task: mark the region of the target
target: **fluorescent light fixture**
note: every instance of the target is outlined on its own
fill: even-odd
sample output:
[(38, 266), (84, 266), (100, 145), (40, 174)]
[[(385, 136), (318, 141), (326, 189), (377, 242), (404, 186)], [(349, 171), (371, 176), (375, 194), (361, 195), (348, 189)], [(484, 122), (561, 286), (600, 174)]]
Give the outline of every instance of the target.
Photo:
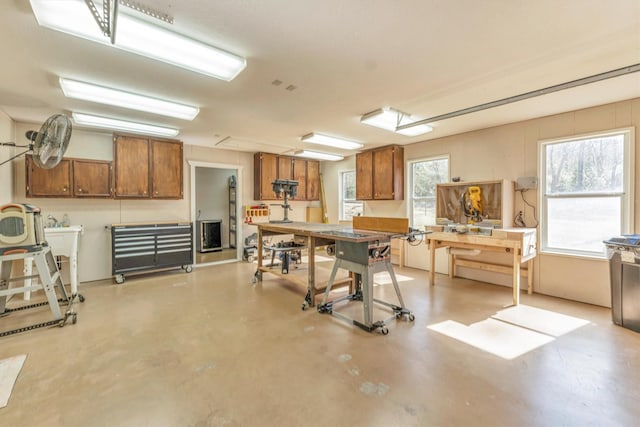
[(73, 119), (76, 124), (81, 125), (112, 130), (118, 130), (136, 133), (168, 137), (174, 137), (180, 133), (178, 129), (133, 122), (81, 113), (73, 112), (72, 115)]
[(363, 144), (348, 140), (340, 138), (322, 134), (314, 133), (310, 133), (301, 137), (301, 141), (305, 142), (318, 144), (344, 149), (353, 150), (362, 148)]
[(382, 108), (366, 114), (361, 117), (361, 122), (373, 126), (401, 134), (407, 136), (415, 136), (430, 132), (434, 129), (431, 126), (425, 125), (419, 125), (409, 128), (400, 130), (396, 130), (398, 126), (412, 123), (421, 119), (388, 107)]
[(59, 82), (65, 96), (78, 99), (137, 110), (187, 120), (193, 120), (199, 112), (198, 107), (181, 104), (136, 94), (106, 87), (63, 78), (59, 78)]
[(246, 59), (239, 56), (181, 35), (123, 13), (118, 13), (116, 41), (114, 45), (110, 44), (110, 39), (104, 36), (85, 2), (80, 0), (53, 1), (49, 0), (30, 0), (38, 25), (45, 27), (147, 57), (227, 81), (233, 80), (246, 66)]
[(345, 159), (344, 157), (339, 155), (332, 154), (313, 151), (305, 150), (294, 151), (295, 156), (315, 159), (322, 160), (336, 161)]

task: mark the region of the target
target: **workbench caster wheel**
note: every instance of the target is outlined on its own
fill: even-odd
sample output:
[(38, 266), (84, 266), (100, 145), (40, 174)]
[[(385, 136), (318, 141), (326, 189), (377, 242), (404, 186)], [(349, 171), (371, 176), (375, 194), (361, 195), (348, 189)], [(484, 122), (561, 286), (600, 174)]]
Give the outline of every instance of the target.
[(301, 310), (304, 311), (309, 307), (309, 303), (306, 301), (304, 301), (301, 306)]
[(76, 324), (77, 322), (77, 315), (75, 312), (72, 316), (72, 324)]
[(193, 269), (192, 265), (183, 265), (182, 267), (185, 271), (186, 273), (190, 273), (194, 270)]
[(383, 335), (387, 335), (389, 332), (388, 328), (384, 327), (381, 328), (381, 332)]
[(253, 277), (252, 278), (251, 282), (255, 285), (258, 281), (260, 281), (262, 277), (262, 273), (260, 271), (256, 271)]
[(117, 284), (121, 284), (124, 283), (125, 279), (125, 278), (124, 274), (119, 274), (115, 276), (115, 280)]
[(408, 316), (408, 320), (412, 322), (415, 320), (415, 317), (413, 313), (409, 313)]
[(84, 296), (80, 294), (77, 295), (80, 302), (84, 302), (85, 300)]

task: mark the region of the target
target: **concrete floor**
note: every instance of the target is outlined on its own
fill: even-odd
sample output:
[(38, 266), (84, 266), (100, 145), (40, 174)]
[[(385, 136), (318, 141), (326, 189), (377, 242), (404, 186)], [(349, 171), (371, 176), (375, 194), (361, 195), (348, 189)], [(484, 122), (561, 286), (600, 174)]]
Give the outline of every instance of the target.
[[(0, 426), (495, 426), (637, 426), (640, 415), (640, 334), (612, 325), (608, 309), (523, 292), (521, 303), (585, 319), (591, 322), (515, 359), (506, 360), (430, 330), (427, 325), (451, 319), (466, 324), (482, 321), (511, 302), (511, 289), (438, 275), (436, 287), (427, 286), (427, 272), (410, 269), (396, 269), (396, 273), (414, 278), (400, 283), (406, 305), (415, 312), (416, 322), (390, 321), (389, 335), (370, 334), (315, 310), (300, 311), (304, 290), (266, 273), (262, 284), (250, 284), (255, 266), (241, 262), (198, 268), (188, 275), (180, 270), (128, 278), (121, 286), (107, 281), (80, 286), (86, 302), (75, 304), (79, 323), (61, 328), (40, 329), (0, 339), (0, 359), (28, 353), (7, 407), (0, 409)], [(49, 319), (47, 308), (14, 313), (0, 319), (1, 330)], [(375, 292), (390, 297), (391, 286), (379, 286)]]

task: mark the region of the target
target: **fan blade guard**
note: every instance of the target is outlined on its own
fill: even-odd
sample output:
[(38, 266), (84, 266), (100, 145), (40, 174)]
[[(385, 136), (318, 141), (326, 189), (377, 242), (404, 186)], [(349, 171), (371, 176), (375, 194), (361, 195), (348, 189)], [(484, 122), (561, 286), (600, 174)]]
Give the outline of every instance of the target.
[(58, 114), (50, 117), (45, 121), (40, 130), (35, 137), (33, 148), (33, 158), (35, 165), (41, 168), (48, 169), (53, 168), (59, 164), (68, 146), (72, 130), (72, 124), (70, 118), (62, 114)]

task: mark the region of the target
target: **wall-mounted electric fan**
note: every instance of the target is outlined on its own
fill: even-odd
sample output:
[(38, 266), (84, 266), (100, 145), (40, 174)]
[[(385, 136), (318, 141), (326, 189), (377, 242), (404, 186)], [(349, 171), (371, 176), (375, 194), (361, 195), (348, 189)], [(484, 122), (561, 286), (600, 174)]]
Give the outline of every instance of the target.
[(0, 143), (0, 145), (27, 148), (27, 150), (14, 156), (0, 164), (0, 166), (32, 150), (34, 163), (40, 168), (49, 169), (53, 168), (59, 164), (63, 157), (68, 145), (72, 130), (72, 122), (68, 116), (60, 114), (56, 114), (48, 118), (41, 127), (39, 131), (27, 131), (25, 135), (30, 142), (29, 145), (17, 145), (14, 143)]

